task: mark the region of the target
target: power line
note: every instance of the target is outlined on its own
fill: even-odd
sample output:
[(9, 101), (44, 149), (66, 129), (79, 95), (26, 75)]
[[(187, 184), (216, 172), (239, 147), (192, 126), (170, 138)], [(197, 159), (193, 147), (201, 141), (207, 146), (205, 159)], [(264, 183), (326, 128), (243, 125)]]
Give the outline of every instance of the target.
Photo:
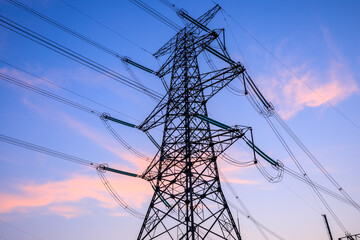
[(71, 90), (53, 82), (53, 81), (48, 80), (23, 69), (19, 67), (13, 65), (0, 59), (0, 62), (5, 64), (13, 68), (21, 71), (37, 79), (41, 80), (54, 86), (58, 88), (66, 91), (72, 94), (91, 102), (96, 104), (107, 109), (115, 112), (119, 114), (132, 119), (138, 122), (140, 122), (140, 120), (134, 118), (115, 109), (107, 106), (101, 103), (90, 98), (75, 92), (76, 91)]
[[(288, 146), (283, 140), (284, 139), (279, 138), (279, 139), (293, 160), (298, 168), (304, 176), (309, 183), (309, 184), (327, 209), (344, 232), (347, 233), (346, 229), (345, 228), (338, 218), (329, 205), (323, 197), (317, 188), (315, 187), (310, 179)], [(248, 84), (249, 84), (251, 88), (250, 88), (255, 94), (259, 101), (260, 100), (262, 104), (265, 108), (263, 112), (263, 107), (259, 108), (259, 112), (266, 117), (272, 116), (274, 109), (272, 105), (266, 100), (259, 90), (246, 71), (245, 71), (243, 75), (244, 81), (246, 80)], [(254, 103), (257, 105), (253, 105), (260, 107), (260, 106), (254, 98), (253, 97)], [(230, 65), (232, 61), (229, 61)], [(267, 122), (269, 120), (266, 118)]]
[(161, 95), (158, 93), (146, 87), (134, 82), (130, 79), (84, 56), (78, 53), (67, 48), (62, 45), (51, 40), (7, 18), (1, 15), (0, 16), (0, 25), (20, 35), (52, 50), (62, 55), (94, 70), (112, 79), (121, 83), (142, 93), (152, 98), (157, 101), (161, 99)]
[(61, 152), (47, 148), (28, 142), (24, 141), (14, 138), (1, 134), (0, 135), (0, 141), (20, 147), (24, 148), (41, 153), (45, 154), (62, 159), (68, 161), (82, 165), (89, 167), (95, 168), (100, 165), (99, 164), (77, 157)]
[(75, 102), (57, 95), (50, 92), (34, 86), (25, 82), (2, 73), (0, 73), (0, 79), (13, 84), (29, 90), (57, 101), (83, 111), (97, 116), (100, 117), (102, 113), (84, 105)]
[[(339, 194), (313, 181), (312, 182), (312, 183), (317, 189), (331, 197), (356, 208), (357, 203), (355, 201), (355, 206), (352, 200), (351, 200), (346, 197)], [(231, 157), (225, 153), (224, 152), (221, 156), (221, 157), (224, 161), (234, 166), (241, 167), (246, 167), (256, 164), (252, 161), (244, 162), (241, 162)], [(285, 166), (281, 166), (281, 167), (284, 172), (285, 173), (294, 178), (307, 184), (309, 184), (308, 180), (301, 174)], [(258, 158), (258, 163), (260, 162)]]
[(98, 111), (86, 106), (70, 100), (57, 95), (45, 90), (32, 85), (20, 80), (7, 75), (0, 72), (0, 80), (2, 80), (24, 88), (26, 89), (47, 97), (59, 102), (83, 111), (101, 118), (105, 126), (116, 140), (126, 149), (137, 157), (148, 160), (151, 159), (134, 148), (129, 144), (122, 138), (117, 133), (111, 126), (103, 116), (105, 115)]

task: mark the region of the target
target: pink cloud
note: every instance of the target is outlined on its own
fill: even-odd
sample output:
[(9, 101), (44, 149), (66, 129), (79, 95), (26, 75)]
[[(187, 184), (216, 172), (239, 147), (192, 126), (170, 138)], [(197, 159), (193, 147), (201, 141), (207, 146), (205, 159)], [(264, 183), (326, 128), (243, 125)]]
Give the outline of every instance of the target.
[[(313, 108), (324, 106), (330, 106), (326, 103), (328, 102), (333, 105), (336, 105), (353, 94), (359, 91), (358, 86), (354, 78), (345, 64), (331, 59), (329, 68), (325, 73), (321, 74), (316, 71), (311, 69), (302, 74), (301, 75), (300, 70), (295, 71), (299, 77), (299, 79), (287, 70), (277, 72), (278, 77), (269, 82), (268, 80), (270, 86), (266, 89), (272, 89), (272, 92), (268, 91), (267, 95), (275, 105), (279, 113), (284, 119), (288, 119), (296, 115), (300, 111), (308, 107)], [(274, 89), (277, 89), (274, 94)]]
[(299, 83), (299, 80), (295, 78), (290, 78), (283, 86), (282, 96), (284, 101), (282, 101), (283, 105), (279, 104), (280, 108), (279, 112), (286, 120), (292, 117), (299, 111), (307, 107), (318, 107), (324, 105), (326, 106), (329, 101), (332, 105), (336, 105), (354, 93), (359, 91), (355, 80), (351, 75), (344, 65), (333, 60), (326, 75), (328, 80), (324, 83), (321, 83), (309, 72), (300, 79), (302, 81), (311, 86), (311, 89), (303, 83)]
[[(278, 65), (274, 65), (273, 69), (277, 70), (269, 76), (262, 76), (260, 81), (264, 85), (263, 89), (265, 94), (274, 105), (279, 114), (285, 119), (293, 117), (302, 110), (308, 108), (328, 107), (330, 105), (327, 102), (334, 106), (343, 101), (355, 93), (359, 93), (359, 88), (351, 70), (336, 43), (332, 38), (328, 30), (324, 28), (322, 30), (324, 40), (324, 44), (329, 52), (331, 57), (327, 59), (328, 67), (324, 69), (316, 68), (316, 66), (308, 64), (291, 64), (292, 73), (287, 69), (279, 69)], [(286, 41), (279, 46), (276, 55), (288, 60), (284, 62), (294, 62), (296, 59), (291, 55), (285, 55), (288, 49), (285, 45)]]
[[(70, 178), (65, 180), (55, 181), (39, 184), (28, 184), (15, 187), (17, 191), (16, 193), (0, 193), (0, 197), (2, 200), (0, 204), (0, 213), (7, 213), (17, 211), (29, 211), (36, 208), (45, 208), (48, 212), (69, 218), (85, 214), (92, 210), (79, 208), (74, 204), (91, 199), (96, 200), (97, 206), (102, 208), (113, 209), (118, 207), (115, 201), (105, 189), (98, 177), (82, 175), (75, 175)], [(148, 199), (152, 192), (151, 186), (142, 179), (138, 179), (126, 177), (110, 177), (109, 181), (123, 199), (133, 207), (137, 208), (141, 208), (142, 204), (148, 201)], [(111, 176), (109, 172), (108, 176)]]

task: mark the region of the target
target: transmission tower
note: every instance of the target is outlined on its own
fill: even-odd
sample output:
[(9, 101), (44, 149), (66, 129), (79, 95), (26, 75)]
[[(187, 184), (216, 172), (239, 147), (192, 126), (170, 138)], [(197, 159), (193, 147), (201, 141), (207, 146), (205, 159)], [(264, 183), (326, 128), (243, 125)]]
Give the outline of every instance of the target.
[(156, 74), (161, 78), (168, 74), (172, 77), (166, 94), (151, 113), (139, 127), (143, 131), (147, 131), (161, 125), (164, 127), (162, 142), (158, 152), (142, 176), (153, 184), (154, 192), (139, 234), (137, 239), (241, 239), (241, 237), (221, 188), (217, 163), (217, 157), (237, 140), (243, 137), (246, 132), (250, 132), (250, 128), (243, 126), (230, 127), (220, 123), (208, 117), (207, 106), (207, 101), (233, 80), (246, 70), (241, 64), (233, 63), (229, 67), (219, 70), (200, 74), (198, 59), (199, 54), (206, 50), (223, 57), (225, 53), (218, 52), (209, 45), (215, 41), (222, 49), (224, 44), (219, 38), (224, 30), (210, 30), (206, 26), (221, 8), (217, 5), (196, 20), (187, 15), (182, 9), (177, 13), (188, 21), (187, 25), (154, 54), (157, 57), (168, 55), (167, 59)]

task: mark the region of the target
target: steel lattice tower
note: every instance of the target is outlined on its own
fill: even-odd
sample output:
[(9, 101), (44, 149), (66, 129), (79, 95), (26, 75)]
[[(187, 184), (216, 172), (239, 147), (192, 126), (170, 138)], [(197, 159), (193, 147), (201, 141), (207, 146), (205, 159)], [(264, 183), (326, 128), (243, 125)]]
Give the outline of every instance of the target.
[(145, 132), (157, 126), (164, 125), (163, 139), (158, 153), (142, 176), (151, 182), (155, 191), (137, 239), (241, 239), (240, 235), (221, 188), (217, 163), (217, 157), (251, 128), (247, 127), (223, 127), (214, 129), (219, 123), (209, 118), (206, 105), (207, 101), (235, 78), (245, 71), (241, 64), (232, 64), (228, 67), (220, 70), (201, 74), (197, 58), (201, 52), (214, 50), (209, 44), (215, 41), (222, 43), (218, 38), (223, 30), (209, 30), (206, 26), (219, 10), (217, 5), (199, 18), (189, 23), (161, 48), (155, 53), (155, 57), (170, 55), (157, 73), (160, 78), (171, 73), (171, 81), (167, 93), (153, 111), (139, 127)]

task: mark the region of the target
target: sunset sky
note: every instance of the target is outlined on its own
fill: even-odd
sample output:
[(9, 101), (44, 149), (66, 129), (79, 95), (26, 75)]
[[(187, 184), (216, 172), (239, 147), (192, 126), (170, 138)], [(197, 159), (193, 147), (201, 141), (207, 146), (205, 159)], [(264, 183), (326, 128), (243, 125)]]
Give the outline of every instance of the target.
[[(263, 94), (274, 106), (278, 113), (325, 168), (356, 202), (360, 203), (360, 14), (360, 2), (355, 0), (343, 1), (247, 1), (226, 0), (218, 2), (225, 12), (219, 12), (209, 25), (211, 29), (225, 28), (227, 48), (233, 60), (243, 63)], [(136, 239), (143, 221), (130, 215), (109, 195), (94, 169), (79, 165), (26, 149), (0, 142), (0, 240), (33, 239), (51, 240), (72, 239), (96, 240)], [(112, 167), (141, 174), (149, 163), (132, 154), (115, 140), (98, 117), (16, 86), (2, 80), (0, 84), (0, 134), (18, 139), (98, 163), (107, 163)], [(0, 26), (0, 72), (117, 118), (136, 124), (144, 120), (156, 105), (149, 97)], [(21, 0), (21, 2), (124, 56), (155, 70), (159, 68), (158, 61), (149, 53), (154, 53), (173, 36), (176, 32), (139, 8), (129, 1), (103, 1)], [(269, 183), (255, 166), (239, 168), (219, 159), (219, 168), (248, 210), (252, 217), (284, 239), (299, 240), (311, 240), (328, 239), (322, 214), (326, 214), (335, 240), (345, 234), (327, 211), (310, 187), (286, 174), (280, 183)], [(256, 145), (275, 159), (279, 159), (288, 167), (299, 172), (264, 118), (255, 111), (244, 96), (237, 96), (225, 88), (208, 103), (209, 116), (230, 126), (239, 125), (252, 126)], [(120, 60), (64, 32), (3, 0), (0, 4), (0, 14), (125, 76), (130, 77)], [(150, 184), (140, 179), (106, 173), (107, 177), (124, 201), (139, 212), (145, 214), (153, 192)], [(353, 234), (360, 233), (360, 211), (324, 194), (325, 198), (348, 231)], [(143, 132), (120, 125), (111, 124), (130, 145), (152, 159), (157, 150)], [(311, 179), (336, 192), (335, 188), (282, 129), (282, 134)], [(214, 6), (214, 1), (187, 1), (173, 0), (174, 4), (196, 18)], [(235, 209), (230, 209), (236, 219), (238, 215), (243, 239), (265, 239), (252, 222)], [(132, 68), (139, 79), (147, 86), (161, 93), (165, 93), (160, 80), (147, 72)], [(239, 141), (227, 150), (227, 154), (243, 162), (252, 160), (246, 145)], [(158, 1), (147, 1), (155, 9), (182, 27), (184, 23), (168, 6)], [(101, 106), (25, 73), (9, 65), (22, 69), (102, 104)], [(229, 188), (223, 183), (223, 190), (228, 201), (242, 208)], [(161, 128), (152, 132), (157, 141), (161, 141)], [(227, 66), (214, 58), (219, 67)], [(238, 79), (233, 86), (242, 87)], [(265, 166), (273, 174), (277, 174), (270, 167)], [(268, 239), (276, 239), (268, 233)]]

